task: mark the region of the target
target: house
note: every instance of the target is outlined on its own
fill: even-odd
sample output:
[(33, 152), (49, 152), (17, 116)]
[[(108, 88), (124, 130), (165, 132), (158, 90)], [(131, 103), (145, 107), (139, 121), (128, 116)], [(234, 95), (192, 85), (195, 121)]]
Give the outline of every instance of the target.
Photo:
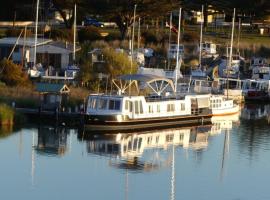
[(60, 83), (37, 83), (36, 86), (36, 91), (39, 93), (40, 97), (41, 104), (40, 106), (42, 110), (52, 110), (61, 109), (62, 105), (67, 101), (68, 95), (70, 91), (66, 84)]
[[(37, 41), (36, 55), (37, 63), (41, 63), (43, 67), (53, 66), (56, 69), (65, 69), (68, 65), (72, 64), (73, 44), (69, 44), (64, 42), (54, 41), (50, 39), (38, 38)], [(13, 37), (8, 37), (0, 39), (0, 59), (7, 58), (11, 52), (16, 43), (17, 42), (17, 44), (11, 57), (11, 60), (16, 63), (21, 65), (23, 62), (25, 67), (29, 67), (33, 65), (34, 59), (34, 53), (35, 39), (33, 38), (21, 38), (17, 41), (17, 38)], [(79, 51), (81, 48), (77, 47), (76, 51)]]

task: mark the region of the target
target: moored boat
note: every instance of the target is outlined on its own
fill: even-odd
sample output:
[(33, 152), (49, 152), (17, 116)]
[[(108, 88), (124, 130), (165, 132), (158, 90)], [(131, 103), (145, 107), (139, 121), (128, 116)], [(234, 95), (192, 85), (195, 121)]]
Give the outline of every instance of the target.
[[(202, 124), (210, 121), (211, 117), (217, 115), (225, 115), (232, 114), (239, 110), (239, 107), (234, 104), (232, 100), (227, 100), (221, 96), (208, 94), (188, 94), (183, 97), (176, 94), (175, 95), (172, 80), (160, 77), (147, 75), (125, 75), (119, 78), (121, 78), (132, 83), (133, 81), (138, 88), (139, 85), (144, 87), (148, 86), (155, 94), (145, 95), (133, 95), (125, 94), (128, 87), (124, 86), (126, 88), (121, 90), (120, 85), (126, 85), (121, 83), (118, 87), (120, 92), (114, 95), (96, 94), (90, 95), (88, 98), (85, 116), (85, 125), (86, 129), (96, 131), (118, 131), (144, 129), (154, 129), (164, 127), (170, 127), (191, 124)], [(138, 81), (144, 82), (139, 84)]]

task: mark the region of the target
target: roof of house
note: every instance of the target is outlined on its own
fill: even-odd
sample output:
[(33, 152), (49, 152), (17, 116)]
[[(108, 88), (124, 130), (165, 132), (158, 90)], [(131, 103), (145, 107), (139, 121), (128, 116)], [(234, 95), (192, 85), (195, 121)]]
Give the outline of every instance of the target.
[(66, 84), (60, 83), (37, 83), (36, 86), (36, 91), (40, 93), (69, 93), (70, 91), (70, 89), (68, 88)]
[[(17, 39), (19, 38), (15, 37), (8, 37), (0, 39), (0, 45), (12, 45), (16, 44), (16, 41), (17, 43), (17, 45), (21, 46), (34, 47), (35, 43), (35, 38), (33, 37), (29, 37), (24, 40), (24, 38), (21, 38), (17, 41)], [(37, 40), (37, 46), (43, 45), (52, 42), (52, 40), (51, 39), (39, 38)]]
[[(37, 48), (37, 52), (39, 53), (48, 52), (53, 52), (57, 53), (56, 52), (60, 53), (61, 52), (72, 53), (73, 51), (73, 44), (69, 43), (67, 43), (59, 41), (52, 41), (46, 44), (42, 45), (41, 45)], [(79, 51), (80, 49), (80, 47), (78, 46), (76, 46), (76, 51)]]

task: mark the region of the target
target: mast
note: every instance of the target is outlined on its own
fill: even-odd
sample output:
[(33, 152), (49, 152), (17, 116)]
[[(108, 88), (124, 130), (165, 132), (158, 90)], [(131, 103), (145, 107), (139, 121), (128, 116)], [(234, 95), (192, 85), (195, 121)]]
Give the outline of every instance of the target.
[(179, 63), (179, 48), (180, 38), (181, 22), (181, 18), (182, 8), (180, 8), (179, 10), (179, 14), (178, 29), (177, 44), (177, 51), (176, 62), (175, 77), (175, 92), (177, 92), (177, 85), (178, 73), (179, 68), (180, 70)]
[(235, 7), (233, 12), (232, 27), (231, 38), (230, 47), (229, 62), (228, 64), (227, 62), (227, 68), (226, 72), (227, 80), (227, 100), (228, 98), (228, 91), (229, 87), (228, 76), (228, 69), (231, 68), (232, 64), (232, 60), (233, 44), (234, 33), (235, 17), (236, 10)]
[(135, 21), (136, 16), (136, 12), (137, 4), (134, 5), (133, 22), (133, 25), (132, 36), (131, 51), (131, 55), (132, 53), (131, 58), (133, 56), (134, 50), (134, 41), (135, 29), (135, 25), (136, 19)]
[(141, 20), (141, 18), (139, 18), (138, 23), (138, 32), (137, 45), (138, 50), (140, 47), (140, 33), (141, 29), (140, 31), (141, 27), (140, 28), (141, 24), (140, 26)]
[(38, 28), (38, 24), (39, 10), (39, 0), (37, 0), (36, 9), (36, 14), (35, 29), (35, 34), (34, 49), (34, 58), (33, 63), (34, 65), (32, 66), (36, 66), (36, 54), (37, 40)]
[(238, 35), (237, 48), (237, 52), (240, 57), (240, 42), (241, 28), (241, 18), (239, 18), (239, 20), (238, 24), (239, 22), (238, 27)]
[(202, 5), (201, 15), (201, 19), (200, 34), (200, 42), (199, 46), (200, 44), (199, 49), (199, 69), (202, 70), (202, 65), (201, 67), (202, 59), (202, 44), (203, 30), (203, 20), (204, 6)]
[(235, 20), (235, 14), (236, 10), (234, 7), (233, 17), (232, 22), (232, 26), (231, 39), (230, 48), (229, 63), (229, 67), (231, 67), (232, 63), (232, 59), (233, 45), (234, 32)]
[(25, 44), (26, 38), (27, 26), (25, 26), (24, 33), (23, 47), (22, 50), (22, 58), (21, 63), (22, 61), (22, 66), (24, 69), (25, 61), (24, 63), (25, 59)]
[[(171, 36), (172, 22), (172, 11), (170, 14), (169, 30), (169, 44), (168, 48), (170, 51), (171, 45)], [(170, 59), (168, 55), (168, 69), (170, 69), (171, 60)]]
[(77, 19), (76, 21), (77, 15), (77, 7), (75, 2), (74, 9), (74, 17), (73, 32), (73, 61), (75, 64), (76, 56), (76, 31), (77, 27), (76, 23)]

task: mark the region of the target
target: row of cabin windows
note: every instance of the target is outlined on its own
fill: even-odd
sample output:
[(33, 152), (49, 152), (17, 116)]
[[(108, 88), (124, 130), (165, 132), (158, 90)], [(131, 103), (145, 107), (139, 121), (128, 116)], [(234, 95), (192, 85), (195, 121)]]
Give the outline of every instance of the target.
[[(167, 112), (174, 112), (175, 110), (175, 104), (167, 104)], [(148, 108), (148, 112), (150, 113), (154, 113), (153, 106), (154, 105), (149, 105)], [(181, 111), (184, 111), (185, 109), (185, 104), (183, 103), (181, 103), (180, 107)], [(160, 113), (160, 105), (157, 105), (157, 113)]]
[(120, 110), (120, 104), (121, 104), (120, 100), (114, 100), (102, 99), (94, 98), (90, 98), (89, 104), (89, 108), (92, 109), (96, 109), (103, 110), (107, 109), (112, 110)]
[(217, 99), (215, 100), (210, 100), (211, 107), (213, 108), (217, 108), (221, 107), (221, 99)]
[(134, 101), (132, 106), (132, 102), (127, 100), (126, 102), (125, 100), (125, 109), (126, 111), (133, 112), (133, 108), (136, 115), (137, 114), (142, 114), (143, 112), (143, 108), (142, 101)]

